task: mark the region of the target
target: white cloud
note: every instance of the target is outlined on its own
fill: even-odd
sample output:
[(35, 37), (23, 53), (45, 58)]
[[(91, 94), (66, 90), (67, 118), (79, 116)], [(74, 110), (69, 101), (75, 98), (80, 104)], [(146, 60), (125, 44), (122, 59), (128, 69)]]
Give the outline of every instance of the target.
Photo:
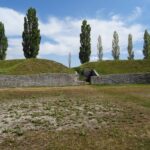
[(61, 55), (66, 54), (70, 51), (66, 50), (68, 49), (66, 45), (64, 44), (52, 44), (48, 42), (45, 42), (41, 44), (40, 49), (41, 49), (40, 54), (41, 55), (56, 54)]
[(5, 24), (5, 28), (7, 36), (17, 36), (21, 35), (23, 30), (24, 14), (23, 14), (12, 9), (7, 8), (3, 7), (0, 7), (0, 21), (1, 21)]
[[(73, 54), (77, 54), (79, 52), (79, 48), (80, 44), (79, 41), (79, 37), (82, 20), (78, 20), (73, 18), (67, 19), (59, 20), (56, 18), (52, 20), (54, 21), (55, 19), (55, 23), (53, 22), (52, 24), (56, 24), (56, 30), (54, 26), (54, 28), (53, 33), (45, 32), (48, 30), (44, 27), (44, 23), (42, 28), (41, 26), (41, 33), (48, 38), (52, 39), (57, 42), (57, 44), (49, 43), (45, 43), (41, 45), (41, 49), (40, 53), (41, 55), (44, 53), (49, 54), (54, 53), (52, 54), (66, 55), (70, 49)], [(121, 48), (123, 48), (127, 46), (127, 42), (128, 36), (129, 33), (133, 34), (133, 42), (137, 42), (142, 40), (143, 34), (143, 26), (139, 24), (134, 24), (129, 26), (125, 24), (122, 20), (118, 19), (120, 18), (115, 16), (110, 20), (89, 19), (88, 18), (88, 23), (90, 24), (92, 29), (91, 33), (92, 45), (92, 54), (96, 54), (97, 52), (96, 46), (97, 44), (97, 40), (99, 33), (102, 37), (102, 39), (104, 50), (104, 52), (110, 52), (111, 50), (112, 38), (114, 30), (116, 30), (119, 34), (120, 40), (120, 44)], [(46, 27), (51, 27), (51, 23), (50, 21), (48, 26), (46, 23)], [(60, 30), (58, 32), (57, 28), (58, 29)], [(44, 48), (44, 51), (41, 50)]]
[(133, 11), (131, 15), (129, 16), (128, 17), (128, 21), (133, 21), (140, 17), (142, 14), (142, 8), (140, 7), (136, 7)]
[[(99, 60), (98, 57), (99, 56), (93, 55), (92, 55), (90, 59), (90, 61), (94, 62)], [(104, 55), (103, 60), (110, 60), (110, 58), (105, 56)]]
[[(82, 20), (80, 19), (75, 18), (67, 17), (63, 19), (60, 19), (56, 17), (50, 17), (47, 22), (39, 21), (41, 33), (42, 36), (47, 38), (47, 40), (42, 40), (42, 42), (40, 46), (40, 50), (39, 57), (52, 54), (63, 55), (68, 55), (69, 51), (74, 55), (78, 54), (80, 45), (79, 37)], [(102, 36), (102, 40), (104, 49), (104, 53), (105, 53), (111, 52), (112, 39), (114, 30), (116, 30), (119, 34), (120, 40), (120, 44), (122, 51), (126, 50), (127, 45), (127, 41), (128, 35), (129, 33), (133, 34), (133, 39), (134, 43), (140, 42), (142, 40), (143, 36), (143, 31), (145, 28), (143, 25), (139, 24), (132, 24), (128, 25), (122, 18), (120, 15), (116, 15), (114, 14), (111, 19), (103, 19), (91, 18), (87, 19), (89, 24), (90, 24), (92, 29), (91, 33), (92, 45), (92, 55), (96, 55), (97, 53), (97, 47), (96, 49), (98, 35), (100, 34)], [(6, 34), (9, 36), (20, 36), (22, 35), (23, 27), (23, 22), (24, 14), (23, 14), (12, 9), (0, 7), (0, 21), (2, 21), (5, 25), (6, 30)], [(13, 38), (9, 40), (9, 44), (8, 57), (6, 58), (18, 58), (23, 57), (22, 47), (21, 42), (21, 38), (15, 39)], [(134, 19), (138, 17), (141, 13), (142, 12), (140, 8), (141, 7), (137, 7), (133, 13), (130, 17), (130, 18)], [(55, 41), (56, 42), (51, 42), (51, 41)]]
[(102, 21), (93, 19), (88, 21), (91, 25), (92, 29), (92, 46), (93, 54), (97, 53), (96, 52), (97, 38), (99, 34), (102, 36), (102, 40), (104, 51), (104, 53), (108, 53), (109, 51), (111, 54), (112, 44), (112, 39), (114, 30), (116, 30), (117, 31), (119, 35), (120, 43), (121, 50), (124, 50), (126, 46), (127, 48), (128, 35), (130, 32), (133, 36), (133, 42), (137, 42), (141, 41), (141, 40), (143, 36), (143, 26), (139, 24), (131, 25), (130, 26), (126, 25), (123, 21), (119, 20), (118, 21), (112, 20), (104, 20)]
[(9, 38), (8, 41), (9, 45), (7, 53), (7, 59), (21, 58), (25, 57), (23, 55), (22, 47), (21, 42), (22, 44), (22, 39), (20, 38)]
[(40, 22), (40, 26), (41, 34), (47, 38), (51, 39), (57, 43), (55, 43), (45, 42), (41, 44), (41, 48), (40, 55), (49, 54), (67, 55), (70, 50), (72, 54), (77, 54), (79, 50), (79, 36), (80, 32), (81, 20), (79, 20), (71, 18), (66, 18), (61, 20), (57, 18), (51, 17), (53, 18), (49, 18), (47, 23), (44, 23)]
[(90, 61), (92, 61), (93, 62), (98, 60), (98, 57), (96, 56), (91, 56)]

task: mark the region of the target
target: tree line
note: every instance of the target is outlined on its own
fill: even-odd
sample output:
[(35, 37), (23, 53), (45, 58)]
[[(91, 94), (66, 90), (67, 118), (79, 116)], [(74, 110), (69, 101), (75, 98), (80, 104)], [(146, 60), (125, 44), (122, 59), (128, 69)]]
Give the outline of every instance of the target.
[[(40, 42), (41, 40), (40, 31), (38, 27), (39, 26), (38, 21), (38, 19), (36, 15), (36, 9), (32, 8), (29, 8), (25, 17), (24, 18), (24, 29), (22, 35), (22, 43), (24, 55), (26, 59), (31, 58), (36, 58), (38, 54), (39, 50)], [(0, 60), (4, 60), (6, 57), (6, 53), (8, 46), (8, 42), (7, 38), (5, 34), (5, 30), (4, 25), (1, 21), (0, 23)]]
[[(41, 42), (41, 38), (38, 21), (38, 18), (36, 14), (36, 9), (35, 9), (31, 7), (27, 10), (27, 14), (24, 18), (24, 29), (22, 35), (22, 43), (24, 55), (26, 59), (31, 58), (36, 58), (39, 52), (40, 42)], [(81, 27), (80, 41), (80, 45), (79, 58), (81, 63), (89, 62), (90, 61), (91, 49), (91, 28), (89, 24), (88, 24), (86, 20), (83, 20)], [(8, 46), (8, 40), (5, 34), (5, 30), (4, 25), (1, 21), (0, 24), (0, 60), (4, 60), (6, 57), (6, 53)], [(112, 43), (112, 55), (114, 59), (115, 60), (119, 60), (120, 54), (119, 37), (118, 32), (114, 31)], [(143, 51), (144, 59), (150, 59), (150, 35), (147, 30), (145, 30), (144, 37), (144, 42)], [(132, 40), (132, 36), (130, 33), (128, 36), (128, 48), (127, 46), (128, 54), (128, 59), (133, 61), (134, 57), (133, 44)], [(97, 55), (99, 60), (103, 60), (103, 50), (102, 39), (100, 35), (99, 35), (98, 39), (97, 48)], [(69, 65), (71, 65), (71, 53), (69, 53)]]
[[(82, 23), (81, 29), (80, 40), (81, 47), (80, 48), (79, 57), (80, 61), (82, 64), (88, 62), (89, 62), (91, 53), (91, 40), (90, 36), (91, 28), (89, 24), (88, 24), (86, 20), (85, 19)], [(118, 31), (114, 31), (112, 43), (112, 55), (114, 60), (119, 60), (120, 58), (120, 51), (119, 40), (119, 36), (117, 32)], [(150, 35), (147, 30), (145, 30), (144, 37), (144, 42), (143, 51), (144, 59), (150, 59)], [(134, 60), (134, 54), (133, 47), (132, 34), (129, 34), (128, 37), (128, 44), (127, 48), (128, 54), (128, 60)], [(99, 35), (98, 39), (97, 48), (97, 56), (99, 61), (101, 61), (103, 58), (103, 50), (102, 39), (100, 35)]]

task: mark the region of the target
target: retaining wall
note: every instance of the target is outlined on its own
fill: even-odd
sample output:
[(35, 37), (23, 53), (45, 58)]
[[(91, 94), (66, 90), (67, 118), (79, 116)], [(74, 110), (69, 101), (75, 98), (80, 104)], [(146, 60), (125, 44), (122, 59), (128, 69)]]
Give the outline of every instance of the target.
[(139, 73), (135, 74), (114, 74), (108, 75), (92, 76), (91, 79), (91, 84), (150, 84), (150, 73)]
[(57, 73), (51, 73), (49, 74), (45, 74), (27, 75), (0, 75), (0, 87), (27, 87), (44, 86), (62, 86), (77, 85), (79, 84), (78, 80), (78, 76), (77, 74), (73, 74)]

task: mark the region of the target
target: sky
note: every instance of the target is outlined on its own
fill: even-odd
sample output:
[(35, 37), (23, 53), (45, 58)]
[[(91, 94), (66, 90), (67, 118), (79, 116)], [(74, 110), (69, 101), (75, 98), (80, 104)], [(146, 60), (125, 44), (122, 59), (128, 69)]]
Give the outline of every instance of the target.
[(72, 67), (80, 65), (79, 55), (80, 41), (79, 34), (80, 36), (82, 20), (86, 19), (91, 27), (91, 54), (90, 61), (97, 61), (97, 39), (100, 34), (102, 38), (103, 50), (104, 55), (103, 56), (104, 60), (112, 60), (112, 44), (113, 32), (117, 31), (119, 35), (120, 54), (120, 59), (127, 59), (128, 55), (127, 50), (128, 34), (132, 34), (134, 47), (135, 59), (143, 59), (142, 48), (143, 50), (143, 37), (145, 29), (150, 29), (150, 23), (149, 19), (150, 13), (149, 9), (150, 7), (150, 0), (0, 0), (0, 21), (4, 23), (6, 35), (8, 38), (9, 45), (7, 53), (7, 59), (20, 59), (24, 58), (22, 47), (22, 37), (24, 18), (29, 7), (34, 7), (37, 11), (37, 15), (39, 19), (39, 27), (42, 38), (38, 58), (42, 58), (57, 61), (67, 66), (68, 66), (68, 55), (71, 51), (72, 59)]

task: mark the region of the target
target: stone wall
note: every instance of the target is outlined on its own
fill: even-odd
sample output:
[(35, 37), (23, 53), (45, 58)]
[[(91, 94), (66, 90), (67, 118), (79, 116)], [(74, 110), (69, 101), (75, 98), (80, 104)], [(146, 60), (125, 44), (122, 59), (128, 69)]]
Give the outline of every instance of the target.
[(108, 75), (92, 76), (91, 79), (91, 84), (150, 84), (150, 73), (139, 73), (135, 74), (114, 74)]
[(76, 74), (66, 74), (60, 73), (62, 74), (56, 73), (52, 73), (48, 74), (44, 74), (28, 75), (0, 75), (0, 87), (27, 87), (44, 86), (64, 86), (73, 85), (77, 85), (79, 84), (78, 79), (78, 75)]

